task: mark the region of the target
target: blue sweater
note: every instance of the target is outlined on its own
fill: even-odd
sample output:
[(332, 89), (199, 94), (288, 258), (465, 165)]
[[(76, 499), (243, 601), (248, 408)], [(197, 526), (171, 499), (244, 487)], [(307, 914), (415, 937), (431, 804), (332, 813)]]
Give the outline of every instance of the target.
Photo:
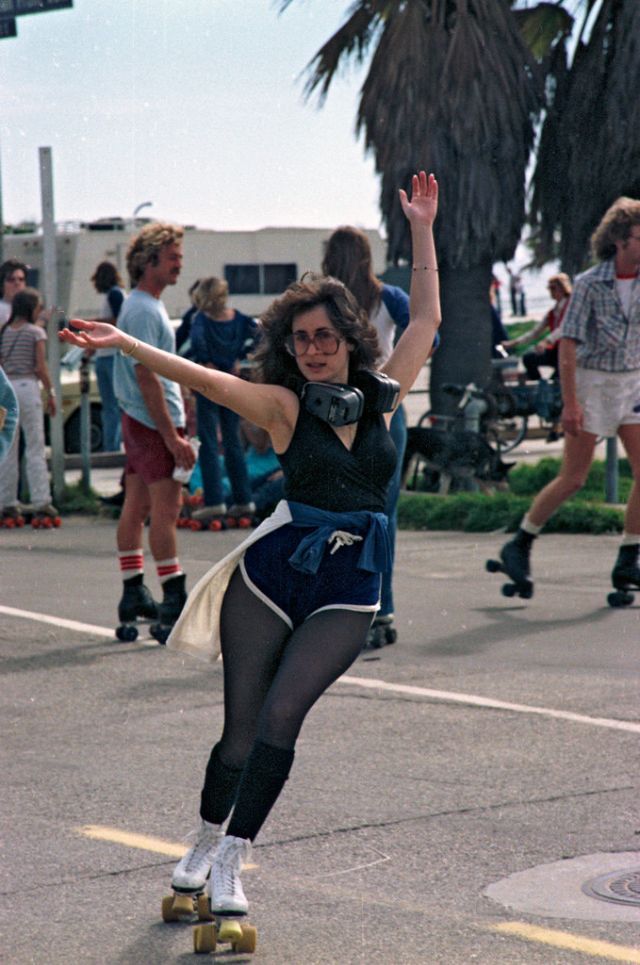
[(236, 310), (233, 319), (226, 321), (213, 319), (200, 310), (193, 317), (191, 328), (191, 358), (199, 364), (211, 364), (221, 371), (230, 372), (236, 361), (245, 357), (253, 346), (258, 326), (254, 319)]

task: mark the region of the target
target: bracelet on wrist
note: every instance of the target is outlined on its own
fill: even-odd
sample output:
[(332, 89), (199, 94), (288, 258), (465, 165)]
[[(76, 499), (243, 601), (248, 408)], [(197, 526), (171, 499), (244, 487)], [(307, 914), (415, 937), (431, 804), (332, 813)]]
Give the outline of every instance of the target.
[(56, 398), (56, 393), (54, 389), (49, 389), (47, 394), (49, 398)]
[(412, 266), (412, 271), (424, 270), (428, 270), (437, 272), (440, 270), (436, 267), (428, 266), (414, 266), (416, 265)]
[(137, 339), (132, 339), (131, 347), (127, 350), (121, 348), (121, 354), (124, 356), (132, 356), (134, 352), (138, 347), (139, 343)]

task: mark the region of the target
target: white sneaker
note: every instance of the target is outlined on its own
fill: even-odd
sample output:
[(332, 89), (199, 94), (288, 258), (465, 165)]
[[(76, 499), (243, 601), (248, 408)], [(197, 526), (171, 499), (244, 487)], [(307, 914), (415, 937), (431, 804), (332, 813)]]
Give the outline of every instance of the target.
[(251, 851), (251, 840), (227, 835), (223, 838), (215, 855), (211, 869), (211, 876), (209, 885), (211, 897), (211, 910), (215, 913), (227, 913), (246, 914), (248, 910), (248, 903), (245, 896), (240, 879), (240, 872), (243, 864), (248, 861)]
[(194, 834), (196, 835), (194, 844), (178, 863), (173, 873), (171, 884), (174, 891), (188, 893), (202, 891), (206, 883), (216, 851), (224, 835), (221, 826), (209, 823), (203, 820), (199, 829)]

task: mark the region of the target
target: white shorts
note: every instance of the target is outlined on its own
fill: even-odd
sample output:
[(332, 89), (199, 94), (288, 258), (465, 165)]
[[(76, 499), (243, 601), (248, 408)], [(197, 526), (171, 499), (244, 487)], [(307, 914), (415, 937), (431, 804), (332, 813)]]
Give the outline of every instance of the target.
[(623, 425), (640, 424), (640, 370), (621, 372), (607, 372), (580, 368), (576, 368), (576, 387), (578, 400), (583, 409), (584, 415), (583, 430), (597, 435), (611, 437), (615, 436), (619, 427)]

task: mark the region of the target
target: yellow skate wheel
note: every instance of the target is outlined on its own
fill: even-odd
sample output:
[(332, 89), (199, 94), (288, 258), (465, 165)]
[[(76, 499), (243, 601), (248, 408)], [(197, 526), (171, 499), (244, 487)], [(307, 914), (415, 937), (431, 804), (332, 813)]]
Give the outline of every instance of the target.
[(219, 925), (218, 932), (218, 941), (229, 943), (233, 945), (242, 940), (242, 927), (238, 921), (233, 919), (229, 920), (222, 919)]
[(204, 924), (195, 926), (193, 931), (194, 951), (197, 954), (209, 953), (215, 951), (217, 940), (215, 924)]
[(175, 920), (192, 920), (195, 913), (195, 901), (193, 895), (175, 894), (173, 902), (173, 912), (175, 916)]
[(173, 911), (174, 895), (164, 896), (162, 900), (161, 912), (163, 921), (168, 922), (176, 921), (177, 919)]
[(197, 913), (199, 921), (204, 922), (210, 922), (215, 920), (210, 908), (210, 902), (208, 896), (205, 894), (200, 894), (197, 898)]
[(251, 954), (255, 952), (257, 943), (257, 930), (253, 925), (242, 924), (242, 936), (239, 940), (232, 943), (232, 951), (239, 953), (247, 953)]
[(188, 921), (192, 920), (195, 912), (193, 895), (177, 895), (173, 894), (162, 899), (162, 917), (165, 922)]

